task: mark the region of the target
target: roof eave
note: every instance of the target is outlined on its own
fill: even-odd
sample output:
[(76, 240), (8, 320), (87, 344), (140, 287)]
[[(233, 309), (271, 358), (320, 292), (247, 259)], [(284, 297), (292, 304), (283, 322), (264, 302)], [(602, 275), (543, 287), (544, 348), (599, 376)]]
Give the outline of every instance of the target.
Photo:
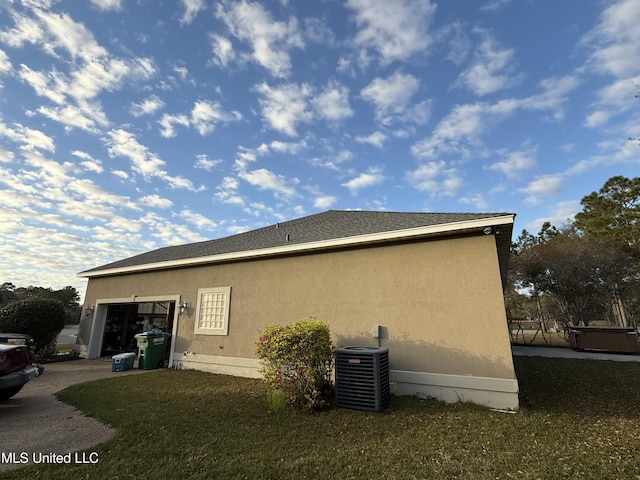
[(78, 273), (79, 278), (92, 278), (145, 272), (175, 268), (181, 268), (232, 261), (274, 256), (288, 254), (302, 253), (342, 247), (359, 246), (437, 235), (459, 233), (465, 231), (495, 226), (513, 224), (515, 215), (507, 213), (507, 215), (470, 220), (398, 230), (381, 232), (334, 239), (294, 244), (244, 251), (226, 253), (200, 257), (189, 258), (100, 270), (91, 270)]

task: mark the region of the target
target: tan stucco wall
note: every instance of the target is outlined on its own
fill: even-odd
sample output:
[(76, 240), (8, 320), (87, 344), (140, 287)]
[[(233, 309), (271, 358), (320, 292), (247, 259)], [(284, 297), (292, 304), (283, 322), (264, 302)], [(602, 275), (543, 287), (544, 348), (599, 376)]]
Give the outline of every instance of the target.
[[(179, 320), (175, 351), (254, 359), (254, 345), (261, 329), (269, 323), (288, 323), (312, 316), (329, 323), (337, 346), (378, 344), (371, 334), (373, 324), (383, 325), (381, 345), (390, 348), (390, 368), (400, 370), (514, 379), (514, 374), (494, 237), (481, 235), (426, 242), (242, 262), (114, 277), (90, 279), (85, 302), (90, 305), (98, 299), (138, 296), (178, 295), (193, 306)], [(194, 335), (194, 319), (198, 288), (232, 286), (229, 336)]]

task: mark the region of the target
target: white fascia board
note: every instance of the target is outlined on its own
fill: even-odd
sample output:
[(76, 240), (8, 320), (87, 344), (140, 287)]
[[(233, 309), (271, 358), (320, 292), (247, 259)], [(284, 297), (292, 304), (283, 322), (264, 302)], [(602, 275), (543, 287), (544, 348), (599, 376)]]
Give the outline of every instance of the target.
[(90, 278), (175, 268), (179, 268), (230, 261), (272, 256), (293, 253), (300, 253), (339, 247), (354, 246), (427, 236), (442, 234), (454, 234), (461, 231), (510, 224), (514, 223), (514, 215), (506, 215), (493, 217), (397, 230), (325, 240), (236, 252), (231, 252), (215, 255), (174, 260), (95, 271), (79, 272), (78, 277)]

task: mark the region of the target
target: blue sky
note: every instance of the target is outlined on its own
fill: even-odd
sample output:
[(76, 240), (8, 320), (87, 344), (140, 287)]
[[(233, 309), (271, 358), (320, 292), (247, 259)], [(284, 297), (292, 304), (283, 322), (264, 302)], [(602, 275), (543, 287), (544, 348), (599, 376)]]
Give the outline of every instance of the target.
[(0, 0), (0, 281), (57, 288), (73, 284), (84, 294), (85, 282), (75, 277), (77, 272), (163, 246), (216, 238), (331, 209), (460, 212), (516, 212), (516, 234), (524, 228), (536, 232), (544, 220), (559, 225), (580, 210), (579, 200), (615, 175), (638, 176), (640, 146), (627, 138), (640, 135), (639, 121), (640, 47), (640, 3), (636, 0), (603, 1), (501, 0), (455, 1), (401, 0), (250, 1), (160, 0)]

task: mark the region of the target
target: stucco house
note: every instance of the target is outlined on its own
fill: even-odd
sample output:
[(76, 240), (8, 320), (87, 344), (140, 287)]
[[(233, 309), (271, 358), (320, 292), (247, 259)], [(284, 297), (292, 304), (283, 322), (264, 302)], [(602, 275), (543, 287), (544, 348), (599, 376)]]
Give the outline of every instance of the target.
[(503, 298), (503, 294), (514, 216), (508, 213), (411, 213), (333, 210), (210, 241), (163, 248), (81, 272), (79, 276), (89, 278), (77, 347), (83, 357), (94, 358), (134, 347), (133, 335), (153, 325), (172, 333), (169, 366), (257, 378), (260, 365), (253, 351), (260, 331), (270, 323), (286, 324), (312, 316), (329, 324), (336, 346), (388, 346), (392, 393), (399, 395), (417, 395), (437, 398), (448, 402), (467, 401), (496, 408), (514, 409), (518, 408), (518, 385), (514, 371)]

